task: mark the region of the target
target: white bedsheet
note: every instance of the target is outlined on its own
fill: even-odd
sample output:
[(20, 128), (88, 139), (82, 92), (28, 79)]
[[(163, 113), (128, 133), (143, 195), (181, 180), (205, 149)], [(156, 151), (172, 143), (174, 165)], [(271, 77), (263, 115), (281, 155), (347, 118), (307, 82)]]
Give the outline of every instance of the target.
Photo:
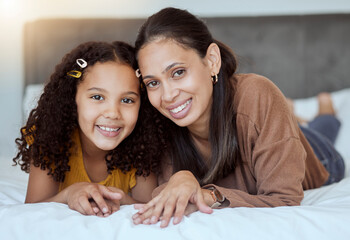
[[(216, 210), (211, 215), (196, 213), (184, 218), (180, 225), (171, 225), (165, 229), (160, 229), (159, 224), (148, 226), (140, 225), (136, 226), (132, 223), (131, 216), (136, 212), (132, 206), (122, 206), (121, 210), (106, 218), (101, 218), (93, 216), (85, 216), (69, 209), (67, 205), (55, 203), (23, 204), (25, 196), (28, 175), (20, 171), (19, 167), (11, 167), (11, 159), (0, 159), (0, 240), (25, 239), (85, 239), (187, 239), (281, 239), (350, 239), (350, 176), (349, 172), (350, 154), (349, 150), (350, 128), (350, 88), (333, 94), (337, 110), (343, 124), (340, 135), (336, 146), (346, 159), (347, 171), (347, 177), (338, 183), (316, 189), (305, 191), (305, 197), (300, 207), (254, 208), (240, 208)], [(304, 110), (308, 113), (316, 107), (315, 98), (298, 100), (296, 104), (297, 112)]]

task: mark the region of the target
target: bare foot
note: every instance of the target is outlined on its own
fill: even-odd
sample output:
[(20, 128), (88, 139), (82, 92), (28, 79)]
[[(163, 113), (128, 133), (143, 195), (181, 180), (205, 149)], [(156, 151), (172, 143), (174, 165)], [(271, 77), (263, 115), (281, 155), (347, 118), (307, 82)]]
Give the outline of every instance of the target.
[(294, 115), (298, 123), (299, 122), (301, 124), (305, 123), (308, 121), (304, 119), (296, 115), (295, 116), (294, 109), (294, 103), (292, 99), (288, 98), (286, 99), (289, 107), (291, 111)]
[(318, 100), (319, 108), (318, 115), (329, 115), (327, 114), (335, 115), (335, 110), (333, 106), (332, 97), (331, 99), (331, 94), (325, 92), (323, 93), (318, 94)]

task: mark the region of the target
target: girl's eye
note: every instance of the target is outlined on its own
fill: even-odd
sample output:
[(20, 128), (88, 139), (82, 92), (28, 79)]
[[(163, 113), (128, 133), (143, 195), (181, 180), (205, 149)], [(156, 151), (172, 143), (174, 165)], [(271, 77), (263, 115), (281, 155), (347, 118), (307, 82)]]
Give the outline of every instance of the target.
[(180, 70), (176, 70), (173, 74), (173, 77), (181, 77), (185, 72), (185, 70), (183, 69), (178, 69)]
[(91, 97), (92, 99), (100, 101), (105, 99), (101, 96), (99, 95), (95, 95)]
[(122, 101), (124, 103), (129, 104), (134, 103), (134, 100), (127, 98), (123, 98)]
[(154, 80), (149, 82), (146, 84), (146, 87), (151, 88), (153, 88), (157, 86), (158, 84), (159, 86), (159, 82)]

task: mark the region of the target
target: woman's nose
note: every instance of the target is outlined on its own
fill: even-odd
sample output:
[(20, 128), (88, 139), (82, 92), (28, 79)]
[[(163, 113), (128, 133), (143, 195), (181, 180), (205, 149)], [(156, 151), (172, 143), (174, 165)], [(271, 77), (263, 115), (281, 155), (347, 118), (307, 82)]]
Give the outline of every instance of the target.
[(163, 84), (163, 88), (162, 101), (171, 102), (179, 95), (179, 89), (169, 84)]

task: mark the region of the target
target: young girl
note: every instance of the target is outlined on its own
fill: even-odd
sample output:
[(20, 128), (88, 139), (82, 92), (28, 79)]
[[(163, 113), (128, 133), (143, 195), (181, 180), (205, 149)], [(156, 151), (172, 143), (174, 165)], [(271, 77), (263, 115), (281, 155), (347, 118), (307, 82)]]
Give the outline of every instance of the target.
[[(303, 197), (303, 190), (322, 186), (329, 179), (329, 183), (341, 180), (344, 167), (342, 159), (330, 145), (322, 135), (312, 135), (318, 138), (314, 151), (298, 126), (284, 96), (272, 82), (264, 77), (254, 74), (235, 74), (237, 62), (231, 50), (225, 45), (213, 38), (205, 24), (187, 11), (171, 8), (166, 8), (148, 18), (140, 30), (136, 41), (137, 57), (143, 81), (147, 88), (148, 97), (152, 105), (169, 120), (169, 146), (164, 157), (162, 174), (158, 180), (165, 183), (158, 188), (153, 199), (145, 205), (137, 205), (139, 212), (133, 216), (134, 223), (154, 224), (162, 217), (161, 227), (167, 226), (171, 217), (174, 216), (173, 223), (178, 224), (184, 214), (199, 210), (206, 213), (212, 213), (212, 208), (233, 207), (267, 207), (299, 205)], [(328, 154), (318, 154), (327, 159), (320, 159), (315, 155), (316, 149)], [(327, 169), (321, 164), (320, 160), (326, 165)]]
[[(107, 216), (118, 210), (120, 204), (129, 204), (137, 202), (148, 202), (151, 198), (151, 193), (157, 183), (154, 173), (157, 173), (160, 146), (157, 129), (152, 127), (155, 120), (152, 106), (147, 102), (146, 95), (140, 87), (140, 82), (135, 73), (137, 64), (134, 55), (134, 49), (126, 43), (120, 42), (109, 43), (101, 42), (88, 42), (78, 46), (65, 56), (52, 75), (41, 96), (37, 106), (30, 114), (25, 127), (21, 128), (21, 137), (16, 140), (19, 151), (13, 162), (20, 165), (22, 170), (30, 173), (25, 203), (50, 202), (58, 202), (67, 204), (70, 208), (87, 215)], [(137, 121), (139, 115), (141, 121)]]

